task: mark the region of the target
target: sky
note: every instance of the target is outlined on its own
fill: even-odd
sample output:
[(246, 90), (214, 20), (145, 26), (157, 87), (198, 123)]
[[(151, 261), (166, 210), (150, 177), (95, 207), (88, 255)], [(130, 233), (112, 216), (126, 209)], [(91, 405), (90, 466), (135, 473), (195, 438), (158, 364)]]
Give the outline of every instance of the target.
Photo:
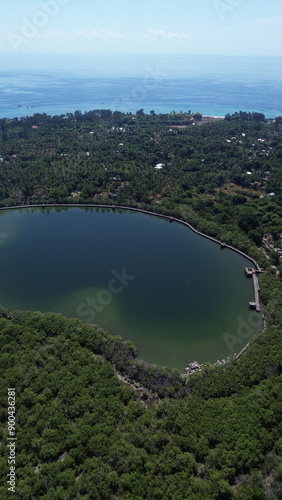
[(13, 0), (1, 4), (0, 35), (0, 54), (153, 54), (218, 55), (249, 55), (282, 56), (282, 0), (93, 0)]

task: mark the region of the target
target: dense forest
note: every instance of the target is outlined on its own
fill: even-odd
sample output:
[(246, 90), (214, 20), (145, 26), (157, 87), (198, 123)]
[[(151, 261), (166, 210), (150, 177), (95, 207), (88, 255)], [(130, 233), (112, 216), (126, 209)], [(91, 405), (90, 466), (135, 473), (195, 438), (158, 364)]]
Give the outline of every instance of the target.
[(202, 231), (242, 250), (255, 258), (265, 270), (260, 278), (261, 298), (267, 327), (250, 340), (250, 344), (241, 356), (223, 365), (205, 365), (198, 374), (185, 375), (176, 370), (148, 364), (141, 360), (133, 343), (77, 320), (50, 313), (0, 310), (0, 426), (1, 438), (0, 461), (0, 500), (9, 498), (59, 500), (69, 499), (110, 500), (282, 500), (282, 358), (281, 322), (282, 318), (281, 245), (281, 203), (282, 117), (267, 121), (263, 114), (240, 112), (222, 119), (209, 119), (192, 113), (146, 114), (140, 109), (135, 115), (105, 110), (51, 117), (44, 114), (14, 120), (0, 119), (0, 207), (48, 203), (94, 203), (132, 206), (178, 217)]
[(108, 110), (98, 110), (82, 114), (79, 110), (73, 114), (51, 117), (41, 114), (19, 119), (0, 119), (0, 206), (10, 206), (19, 204), (45, 202), (53, 203), (76, 202), (114, 203), (130, 206), (139, 206), (182, 218), (203, 231), (243, 250), (259, 259), (262, 265), (266, 264), (265, 252), (257, 252), (257, 247), (263, 244), (274, 264), (278, 264), (279, 260), (276, 249), (281, 231), (281, 204), (282, 118), (267, 121), (263, 114), (241, 112), (221, 120), (216, 120), (206, 123), (200, 114), (192, 115), (188, 113), (156, 115), (153, 111), (147, 116), (141, 109), (134, 115)]

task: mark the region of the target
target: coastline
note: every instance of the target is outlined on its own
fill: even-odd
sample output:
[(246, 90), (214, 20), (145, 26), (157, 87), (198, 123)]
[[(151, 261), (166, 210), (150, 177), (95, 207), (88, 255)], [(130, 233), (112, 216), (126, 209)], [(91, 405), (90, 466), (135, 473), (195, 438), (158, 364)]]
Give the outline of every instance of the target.
[[(172, 104), (167, 108), (157, 105), (146, 106), (146, 103), (136, 103), (135, 108), (126, 105), (126, 101), (116, 104), (112, 102), (100, 102), (82, 105), (81, 104), (73, 105), (62, 105), (54, 106), (50, 105), (44, 106), (34, 106), (16, 105), (9, 109), (7, 104), (4, 109), (0, 107), (0, 120), (7, 119), (11, 120), (16, 119), (20, 120), (28, 117), (32, 117), (37, 114), (46, 114), (50, 117), (74, 113), (78, 108), (83, 114), (97, 109), (117, 111), (124, 113), (131, 113), (133, 116), (138, 108), (143, 106), (144, 113), (148, 115), (153, 107), (156, 114), (159, 115), (175, 113), (183, 113), (183, 106), (175, 105)], [(231, 115), (240, 111), (251, 113), (256, 112), (264, 114), (266, 119), (273, 120), (277, 117), (282, 115), (282, 111), (278, 110), (274, 111), (265, 109), (261, 110), (256, 108), (237, 107), (225, 108), (217, 106), (213, 108), (203, 107), (198, 103), (192, 106), (195, 110), (193, 113), (199, 112), (203, 117), (202, 123), (206, 120), (215, 121), (224, 119), (227, 114)], [(188, 109), (189, 105), (187, 104), (184, 109)]]

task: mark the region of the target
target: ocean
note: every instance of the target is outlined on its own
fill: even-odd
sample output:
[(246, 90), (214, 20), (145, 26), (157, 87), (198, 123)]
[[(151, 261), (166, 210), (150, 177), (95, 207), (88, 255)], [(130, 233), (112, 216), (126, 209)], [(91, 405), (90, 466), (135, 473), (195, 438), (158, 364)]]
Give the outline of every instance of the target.
[(83, 112), (95, 109), (108, 109), (134, 113), (141, 108), (148, 113), (153, 110), (157, 113), (180, 112), (199, 112), (205, 115), (221, 116), (238, 111), (261, 112), (270, 119), (282, 115), (282, 57), (200, 56), (171, 56), (157, 55), (153, 56), (137, 55), (112, 56), (108, 55), (60, 55), (8, 55), (1, 55), (0, 60), (0, 118), (22, 117), (39, 113), (58, 115), (69, 113), (79, 110)]

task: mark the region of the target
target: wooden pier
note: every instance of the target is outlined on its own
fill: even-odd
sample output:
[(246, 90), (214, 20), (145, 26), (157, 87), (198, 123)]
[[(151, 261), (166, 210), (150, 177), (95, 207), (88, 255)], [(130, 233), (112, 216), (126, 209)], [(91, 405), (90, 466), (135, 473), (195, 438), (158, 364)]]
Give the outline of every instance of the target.
[(253, 273), (252, 277), (253, 281), (254, 290), (255, 296), (255, 307), (257, 312), (260, 312), (261, 307), (260, 309), (259, 292), (259, 284), (258, 279), (256, 273)]
[(255, 300), (254, 302), (249, 302), (249, 304), (250, 308), (254, 309), (258, 312), (262, 311), (261, 310), (259, 298), (259, 290), (260, 290), (259, 286), (259, 282), (257, 276), (257, 274), (255, 274), (259, 271), (253, 268), (246, 267), (245, 270), (247, 276), (252, 276), (254, 290)]

